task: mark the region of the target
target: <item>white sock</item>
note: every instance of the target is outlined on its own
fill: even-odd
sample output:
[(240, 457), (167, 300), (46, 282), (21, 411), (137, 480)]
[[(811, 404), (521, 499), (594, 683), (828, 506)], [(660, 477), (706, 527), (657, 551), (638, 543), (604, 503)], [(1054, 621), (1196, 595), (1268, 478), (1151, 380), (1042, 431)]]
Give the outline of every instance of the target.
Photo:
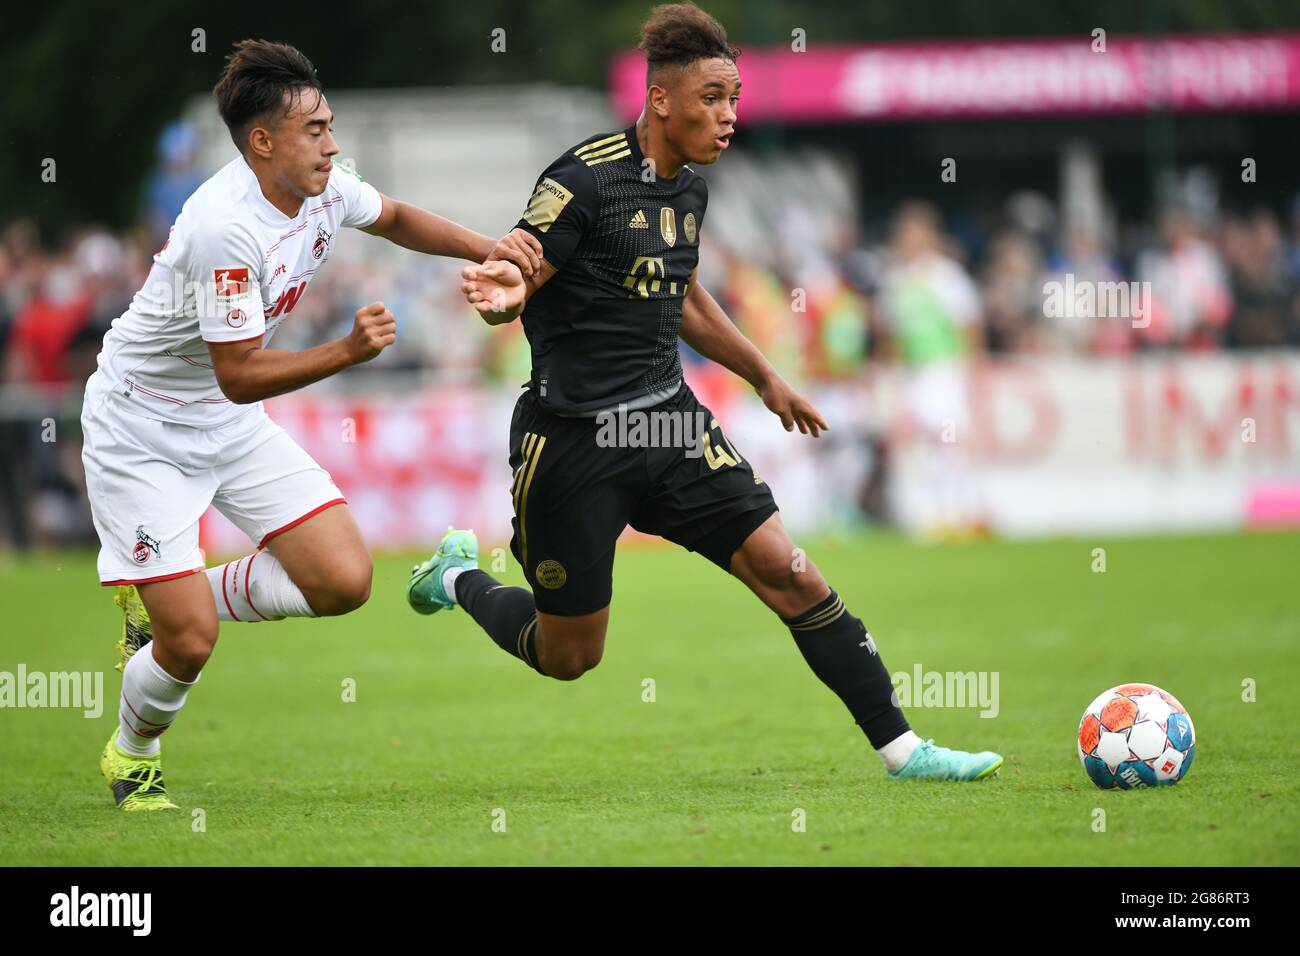
[(219, 621), (262, 621), (279, 620), (289, 617), (316, 617), (301, 591), (281, 564), (270, 551), (260, 550), (226, 564), (208, 569), (206, 573), (216, 604)]
[(466, 569), (462, 567), (454, 566), (444, 570), (442, 578), (444, 589), (448, 597), (455, 602), (459, 603), (455, 592), (454, 583), (457, 577)]
[(124, 669), (120, 703), (118, 745), (123, 752), (138, 756), (153, 756), (159, 752), (160, 744), (158, 738), (169, 726), (183, 705), (190, 689), (199, 678), (187, 683), (171, 676), (154, 660), (153, 649), (155, 645), (151, 642), (132, 656)]
[(913, 731), (909, 730), (883, 746), (877, 752), (888, 771), (895, 772), (901, 769), (907, 762), (915, 748), (923, 742)]

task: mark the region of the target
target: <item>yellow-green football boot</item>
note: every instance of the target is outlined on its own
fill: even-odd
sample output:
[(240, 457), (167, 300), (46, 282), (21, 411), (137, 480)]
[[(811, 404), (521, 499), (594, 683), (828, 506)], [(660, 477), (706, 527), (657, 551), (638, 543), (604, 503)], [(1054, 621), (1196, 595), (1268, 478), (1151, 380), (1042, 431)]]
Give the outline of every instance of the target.
[(123, 611), (124, 616), (122, 634), (115, 646), (121, 656), (120, 661), (115, 665), (117, 670), (123, 671), (128, 660), (142, 647), (152, 640), (152, 625), (150, 617), (134, 585), (122, 585), (117, 587), (114, 603)]
[(112, 791), (118, 807), (124, 811), (148, 811), (176, 809), (177, 805), (169, 801), (163, 782), (160, 754), (150, 757), (139, 757), (122, 752), (117, 745), (119, 729), (115, 728), (100, 757), (100, 768)]

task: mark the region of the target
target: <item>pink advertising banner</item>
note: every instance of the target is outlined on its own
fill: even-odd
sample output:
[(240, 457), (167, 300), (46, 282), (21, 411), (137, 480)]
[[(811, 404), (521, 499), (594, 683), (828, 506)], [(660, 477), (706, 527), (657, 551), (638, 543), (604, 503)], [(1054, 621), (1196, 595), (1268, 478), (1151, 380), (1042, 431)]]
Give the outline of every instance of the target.
[[(1132, 360), (1022, 359), (981, 364), (958, 384), (966, 419), (942, 454), (960, 477), (961, 503), (1007, 536), (1300, 526), (1300, 355), (1281, 351), (1254, 355), (1157, 356)], [(267, 401), (268, 412), (334, 477), (370, 544), (376, 551), (431, 551), (449, 525), (475, 528), (487, 554), (510, 539), (512, 509), (507, 439), (516, 392), (446, 386), (392, 396), (300, 392)], [(912, 380), (899, 369), (881, 368), (858, 380), (809, 385), (809, 397), (833, 425), (827, 442), (787, 433), (746, 386), (716, 365), (690, 368), (690, 386), (719, 419), (734, 447), (774, 489), (787, 526), (796, 532), (836, 532), (852, 525), (870, 468), (869, 437), (885, 440), (891, 451), (886, 490), (893, 517), (904, 529), (921, 529), (934, 503), (957, 486), (930, 458), (938, 444), (912, 416), (918, 398), (937, 383), (923, 376)], [(200, 526), (210, 556), (244, 554), (254, 543), (213, 510)]]
[[(739, 116), (742, 121), (823, 122), (1132, 113), (1153, 109), (1188, 111), (1270, 110), (1300, 107), (1300, 33), (1185, 37), (1148, 40), (1126, 37), (1107, 37), (1104, 52), (1095, 52), (1091, 35), (1065, 39), (830, 45), (811, 42), (804, 53), (785, 48), (745, 48), (739, 61), (743, 86)], [(611, 93), (617, 115), (630, 120), (639, 114), (644, 100), (645, 62), (639, 51), (617, 56), (611, 67)]]

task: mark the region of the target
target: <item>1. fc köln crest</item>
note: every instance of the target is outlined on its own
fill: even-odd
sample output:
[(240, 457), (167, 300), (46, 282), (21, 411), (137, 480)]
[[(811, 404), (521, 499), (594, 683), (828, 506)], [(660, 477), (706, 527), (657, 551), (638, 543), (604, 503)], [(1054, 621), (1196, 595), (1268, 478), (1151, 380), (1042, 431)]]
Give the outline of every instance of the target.
[(160, 556), (160, 544), (158, 540), (147, 533), (142, 526), (138, 526), (136, 532), (137, 540), (133, 549), (133, 560), (140, 565), (146, 564), (152, 556)]
[(312, 249), (312, 254), (315, 259), (321, 259), (327, 249), (332, 238), (332, 234), (324, 230), (323, 226), (318, 226), (316, 237)]

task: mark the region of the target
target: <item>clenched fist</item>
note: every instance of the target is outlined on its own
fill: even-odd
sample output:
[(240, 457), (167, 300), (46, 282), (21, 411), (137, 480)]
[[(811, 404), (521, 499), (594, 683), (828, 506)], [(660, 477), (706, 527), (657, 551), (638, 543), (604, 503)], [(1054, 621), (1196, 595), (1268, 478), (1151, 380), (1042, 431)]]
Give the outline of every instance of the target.
[(356, 312), (354, 326), (347, 340), (347, 347), (354, 364), (366, 362), (374, 358), (385, 348), (396, 341), (396, 322), (392, 313), (387, 310), (381, 301), (363, 307)]

